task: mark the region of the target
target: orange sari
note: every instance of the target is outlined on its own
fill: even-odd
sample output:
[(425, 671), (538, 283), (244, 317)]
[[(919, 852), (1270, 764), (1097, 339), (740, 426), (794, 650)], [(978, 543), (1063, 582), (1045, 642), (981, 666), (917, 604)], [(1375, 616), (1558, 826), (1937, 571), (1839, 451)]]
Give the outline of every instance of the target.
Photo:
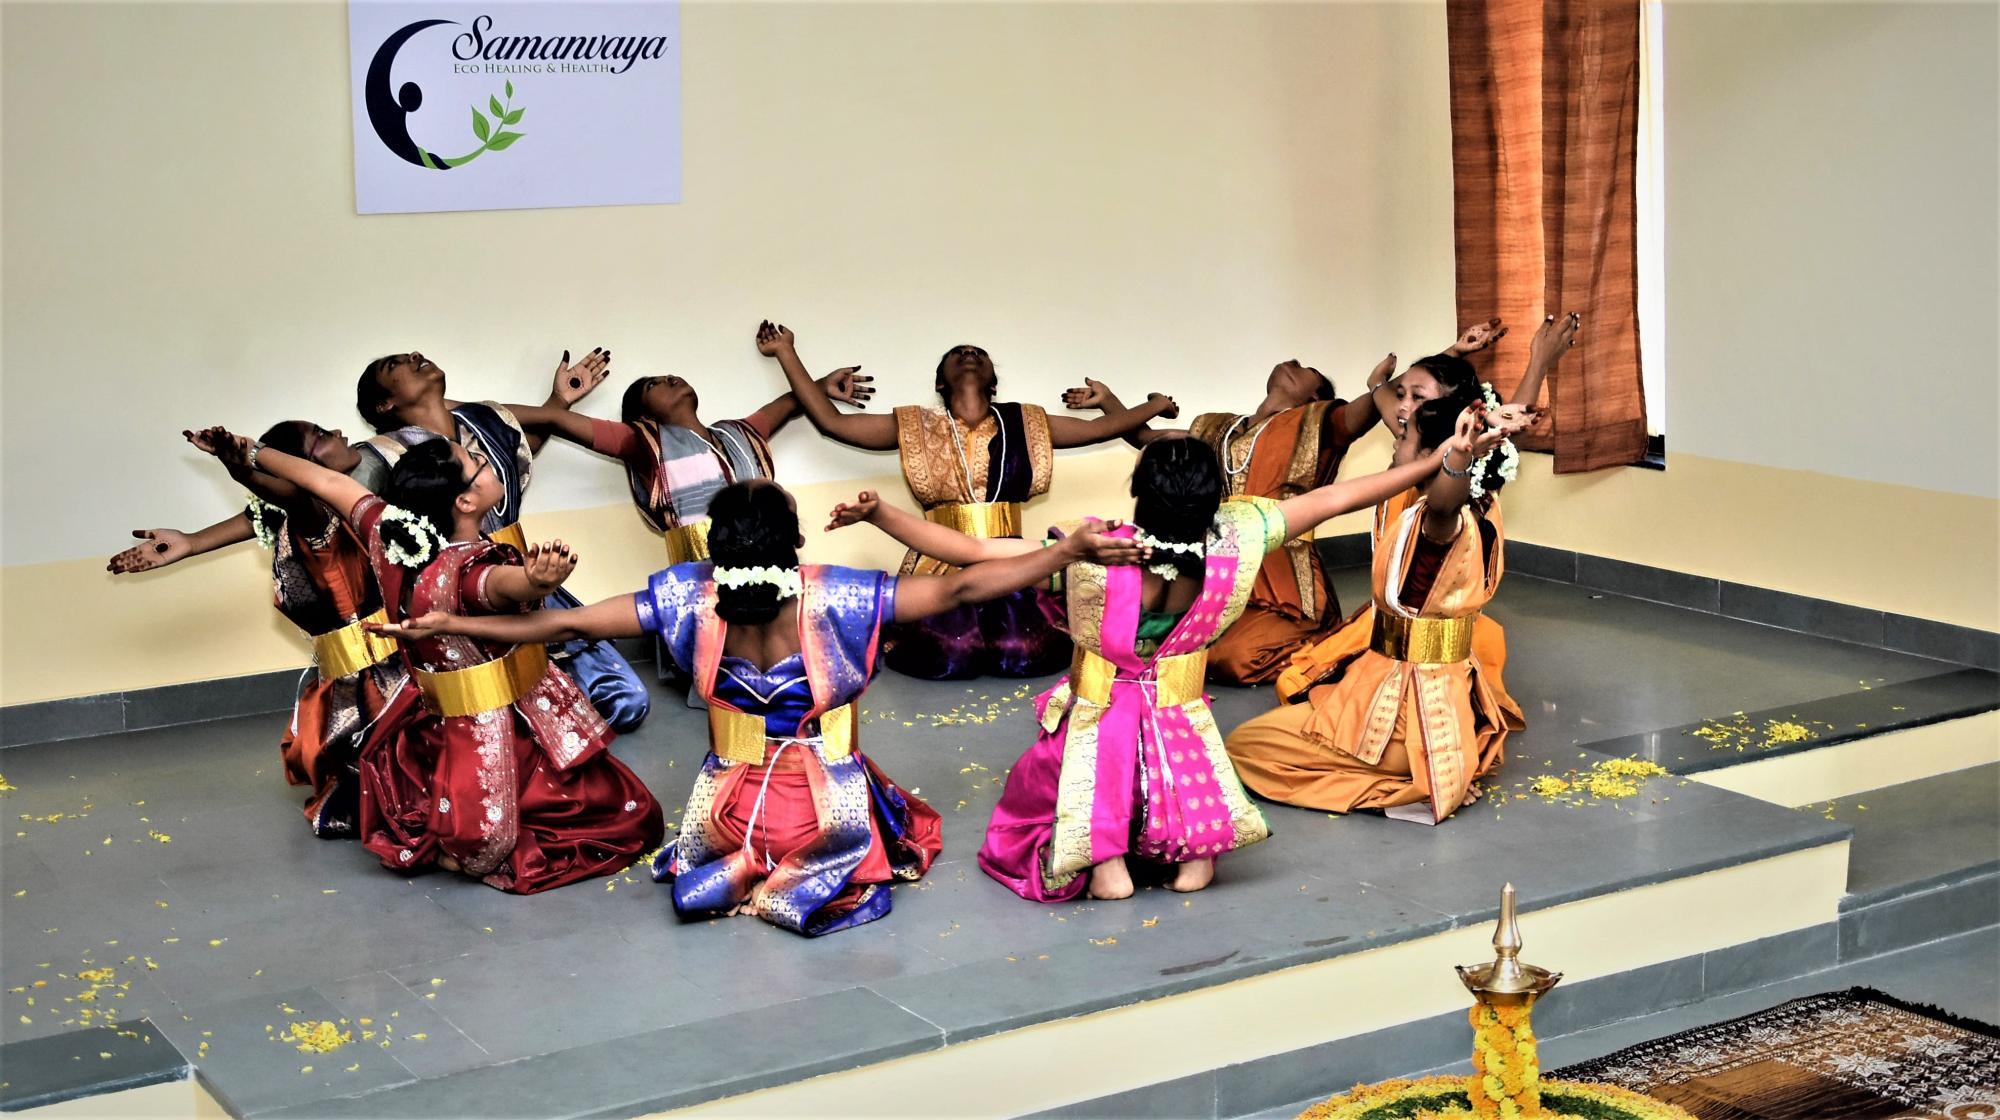
[(1505, 645), (1503, 628), (1480, 613), (1501, 581), (1503, 537), (1497, 500), (1482, 513), (1469, 507), (1461, 512), (1459, 532), (1445, 549), (1431, 586), (1415, 608), (1403, 602), (1403, 586), (1416, 555), (1425, 502), (1412, 490), (1376, 507), (1372, 602), (1332, 635), (1295, 653), (1277, 684), (1284, 706), (1239, 726), (1226, 743), (1245, 785), (1273, 800), (1333, 811), (1386, 808), (1429, 802), (1433, 821), (1442, 821), (1464, 803), (1471, 785), (1500, 765), (1507, 733), (1526, 726), (1519, 707), (1503, 688)]

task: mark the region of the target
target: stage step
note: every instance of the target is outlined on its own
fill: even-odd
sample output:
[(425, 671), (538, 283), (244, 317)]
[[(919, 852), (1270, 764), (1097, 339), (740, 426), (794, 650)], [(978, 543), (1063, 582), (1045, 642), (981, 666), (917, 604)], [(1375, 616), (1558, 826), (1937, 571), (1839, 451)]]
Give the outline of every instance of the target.
[(2000, 923), (2000, 763), (1986, 765), (1873, 790), (1817, 806), (1825, 817), (1853, 826), (1847, 896), (1841, 903), (1842, 960), (1862, 958)]

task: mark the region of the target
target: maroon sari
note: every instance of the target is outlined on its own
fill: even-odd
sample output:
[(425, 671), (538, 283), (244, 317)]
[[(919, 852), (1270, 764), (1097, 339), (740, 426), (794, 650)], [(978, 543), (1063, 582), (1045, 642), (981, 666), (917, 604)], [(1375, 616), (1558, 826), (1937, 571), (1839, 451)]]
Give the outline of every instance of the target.
[[(663, 841), (662, 811), (634, 774), (608, 752), (614, 734), (570, 676), (551, 665), (511, 702), (469, 715), (440, 716), (428, 688), (404, 689), (381, 720), (361, 759), (361, 834), (365, 846), (391, 868), (416, 872), (449, 857), (465, 873), (501, 890), (528, 894), (627, 869)], [(399, 621), (431, 612), (496, 613), (483, 591), (494, 568), (522, 562), (512, 547), (485, 540), (450, 544), (419, 572), (387, 560), (379, 526), (388, 504), (371, 495), (358, 501), (349, 518), (367, 548), (391, 620)], [(414, 676), (466, 669), (509, 656), (515, 647), (442, 634), (401, 643)]]

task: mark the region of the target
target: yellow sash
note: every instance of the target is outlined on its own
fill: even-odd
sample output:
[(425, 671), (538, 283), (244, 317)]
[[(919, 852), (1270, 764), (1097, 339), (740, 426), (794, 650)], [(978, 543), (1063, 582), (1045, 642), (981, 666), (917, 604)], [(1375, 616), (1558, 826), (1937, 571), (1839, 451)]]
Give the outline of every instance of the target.
[(1375, 613), (1370, 642), (1370, 649), (1394, 660), (1424, 664), (1440, 664), (1464, 661), (1470, 657), (1474, 623), (1479, 614), (1447, 618), (1405, 618), (1378, 608)]
[[(1206, 650), (1160, 658), (1154, 662), (1157, 704), (1163, 707), (1176, 707), (1202, 699), (1206, 665)], [(1119, 668), (1101, 655), (1079, 648), (1075, 653), (1070, 676), (1070, 690), (1076, 698), (1101, 706), (1108, 705)]]
[(1020, 535), (1022, 519), (1022, 504), (1018, 502), (991, 502), (987, 503), (945, 503), (926, 510), (924, 515), (927, 520), (953, 529), (968, 536), (983, 539), (1015, 537)]
[(527, 544), (524, 532), (519, 521), (487, 534), (488, 538), (495, 542), (511, 545), (525, 556), (527, 549)]
[(518, 646), (501, 658), (462, 669), (439, 672), (417, 670), (413, 673), (428, 708), (438, 715), (446, 717), (470, 716), (511, 706), (541, 681), (549, 666), (546, 648), (537, 642)]
[(669, 566), (709, 558), (708, 537), (710, 522), (705, 518), (691, 524), (680, 525), (665, 532), (664, 539)]
[[(764, 716), (725, 709), (712, 705), (708, 708), (712, 748), (717, 757), (733, 762), (760, 766), (766, 764), (768, 738)], [(854, 704), (850, 703), (823, 713), (818, 718), (823, 756), (828, 759), (844, 758), (851, 753), (854, 739)]]
[(333, 631), (313, 636), (316, 660), (322, 679), (330, 680), (350, 676), (385, 660), (399, 648), (394, 639), (370, 633), (364, 628), (366, 624), (379, 624), (388, 622), (386, 609), (379, 609), (369, 616)]

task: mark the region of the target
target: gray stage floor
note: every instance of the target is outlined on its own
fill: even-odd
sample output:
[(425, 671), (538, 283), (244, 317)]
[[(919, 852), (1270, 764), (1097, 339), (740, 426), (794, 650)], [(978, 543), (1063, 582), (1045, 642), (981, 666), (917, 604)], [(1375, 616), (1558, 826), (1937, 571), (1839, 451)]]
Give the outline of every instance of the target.
[[(74, 1029), (84, 1009), (153, 1020), (239, 1113), (541, 1114), (683, 1103), (1349, 951), (1491, 918), (1500, 875), (1514, 878), (1531, 907), (1828, 841), (1848, 826), (1667, 777), (1636, 798), (1578, 809), (1531, 799), (1475, 805), (1440, 828), (1268, 806), (1274, 838), (1223, 860), (1214, 887), (1192, 898), (1149, 889), (1128, 902), (1036, 906), (987, 881), (972, 860), (1005, 771), (1031, 738), (1029, 699), (1045, 682), (923, 683), (885, 674), (867, 696), (864, 749), (945, 816), (945, 855), (923, 883), (899, 886), (888, 919), (812, 943), (745, 918), (681, 925), (664, 892), (640, 872), (521, 899), (442, 873), (409, 880), (383, 869), (353, 844), (312, 839), (277, 763), (281, 717), (263, 716), (0, 751), (8, 826), (0, 836), (0, 1042)], [(1946, 674), (1958, 667), (1519, 577), (1509, 579), (1492, 612), (1510, 631), (1507, 681), (1531, 723), (1512, 743), (1500, 786), (1512, 790), (1545, 770), (1588, 764), (1591, 743)], [(616, 747), (676, 817), (704, 749), (704, 719), (661, 691), (646, 727)], [(345, 1018), (358, 1041), (333, 1054), (305, 1055), (270, 1038), (292, 1021)], [(1214, 704), (1225, 729), (1270, 704), (1269, 690), (1220, 690)], [(89, 1003), (79, 969), (117, 970)], [(1340, 574), (1342, 596), (1355, 602), (1359, 573)]]

